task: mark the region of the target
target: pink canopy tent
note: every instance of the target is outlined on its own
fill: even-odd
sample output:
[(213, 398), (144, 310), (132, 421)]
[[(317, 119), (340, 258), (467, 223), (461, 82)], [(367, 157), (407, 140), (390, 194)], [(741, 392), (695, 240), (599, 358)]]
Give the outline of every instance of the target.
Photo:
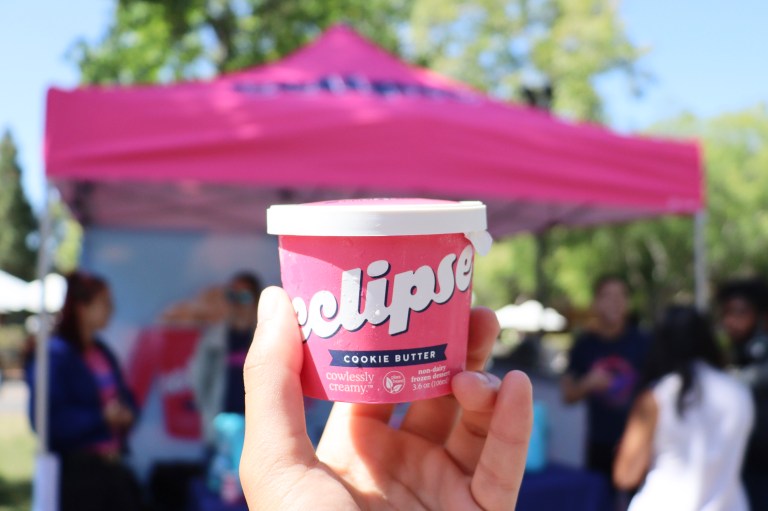
[(702, 207), (702, 171), (696, 144), (617, 135), (599, 126), (567, 123), (540, 111), (499, 102), (437, 74), (404, 63), (342, 25), (329, 30), (316, 41), (281, 61), (204, 81), (158, 86), (118, 87), (89, 87), (68, 91), (52, 88), (47, 96), (46, 171), (86, 225), (169, 228), (263, 230), (265, 207), (274, 203), (370, 196), (421, 196), (484, 200), (489, 206), (489, 224), (494, 235), (541, 229), (557, 224), (580, 225), (627, 220), (661, 214), (691, 214)]
[[(281, 61), (210, 80), (161, 86), (89, 87), (66, 91), (52, 88), (47, 97), (46, 172), (85, 226), (264, 232), (265, 209), (269, 204), (367, 196), (415, 196), (483, 200), (489, 207), (489, 230), (498, 236), (560, 224), (577, 225), (622, 221), (664, 214), (694, 214), (703, 208), (703, 174), (696, 144), (617, 135), (599, 126), (568, 123), (540, 111), (499, 102), (452, 80), (404, 63), (344, 26), (332, 28), (311, 44)], [(46, 453), (45, 333), (40, 331), (38, 346), (37, 424), (42, 453)], [(703, 284), (703, 258), (698, 259), (697, 280)], [(41, 252), (39, 273), (46, 273), (47, 256)], [(43, 221), (42, 236), (47, 237), (48, 223)]]

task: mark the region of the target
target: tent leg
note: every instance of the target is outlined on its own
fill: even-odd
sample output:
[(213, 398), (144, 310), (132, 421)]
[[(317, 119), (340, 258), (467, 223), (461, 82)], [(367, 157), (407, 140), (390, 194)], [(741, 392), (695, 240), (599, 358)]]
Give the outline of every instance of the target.
[(49, 324), (48, 313), (46, 309), (46, 300), (45, 277), (49, 272), (51, 264), (50, 244), (51, 230), (50, 191), (47, 185), (44, 196), (44, 206), (40, 226), (40, 244), (38, 249), (37, 276), (41, 284), (40, 299), (39, 326), (36, 336), (35, 395), (35, 426), (38, 442), (37, 448), (40, 455), (48, 452), (48, 408), (47, 404), (48, 398), (48, 356), (47, 343), (49, 335)]
[(535, 276), (536, 280), (535, 297), (541, 303), (547, 305), (549, 298), (549, 292), (547, 278), (544, 268), (544, 262), (548, 252), (547, 235), (546, 230), (535, 234), (536, 255), (535, 256)]
[(707, 217), (706, 209), (702, 209), (695, 214), (694, 219), (694, 268), (695, 290), (695, 303), (697, 308), (701, 311), (707, 311), (709, 303), (709, 278), (707, 269), (706, 250), (706, 241), (705, 236)]

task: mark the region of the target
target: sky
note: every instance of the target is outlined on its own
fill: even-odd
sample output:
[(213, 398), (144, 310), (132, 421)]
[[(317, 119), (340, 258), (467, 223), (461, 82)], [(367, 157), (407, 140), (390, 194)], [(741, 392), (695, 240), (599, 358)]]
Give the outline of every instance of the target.
[[(604, 100), (608, 123), (617, 130), (625, 132), (639, 131), (656, 122), (687, 111), (703, 118), (768, 102), (768, 66), (765, 62), (768, 51), (768, 0), (623, 0), (620, 4), (620, 15), (631, 42), (648, 50), (638, 67), (651, 76), (641, 97), (633, 96), (625, 78), (616, 73), (599, 79), (596, 85)], [(24, 188), (34, 207), (39, 210), (43, 194), (43, 141), (45, 94), (48, 86), (71, 87), (76, 86), (78, 76), (74, 65), (65, 58), (67, 52), (78, 39), (96, 40), (106, 31), (114, 8), (114, 0), (0, 0), (0, 130), (11, 129), (20, 151), (19, 162), (23, 170)]]
[(598, 88), (606, 102), (608, 118), (612, 125), (624, 131), (640, 130), (655, 122), (687, 111), (701, 117), (712, 117), (722, 113), (744, 109), (762, 102), (768, 104), (768, 29), (768, 2), (760, 0), (622, 0), (620, 13), (630, 40), (636, 44), (649, 50), (639, 64), (640, 68), (653, 76), (644, 97), (637, 99), (627, 92), (627, 85), (623, 80), (612, 77), (599, 83)]

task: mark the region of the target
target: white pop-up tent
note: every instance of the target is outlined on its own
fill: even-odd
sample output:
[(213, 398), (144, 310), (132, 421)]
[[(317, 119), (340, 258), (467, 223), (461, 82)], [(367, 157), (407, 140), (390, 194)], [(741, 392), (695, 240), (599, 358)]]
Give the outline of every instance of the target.
[[(44, 276), (42, 281), (38, 279), (31, 282), (26, 282), (0, 270), (0, 313), (26, 311), (38, 314), (44, 310), (48, 313), (53, 313), (59, 311), (63, 305), (66, 288), (66, 279), (59, 274), (51, 273)], [(44, 295), (44, 304), (40, 299)]]
[(0, 271), (0, 313), (16, 311), (25, 309), (25, 297), (27, 290), (27, 282), (12, 275), (6, 272)]

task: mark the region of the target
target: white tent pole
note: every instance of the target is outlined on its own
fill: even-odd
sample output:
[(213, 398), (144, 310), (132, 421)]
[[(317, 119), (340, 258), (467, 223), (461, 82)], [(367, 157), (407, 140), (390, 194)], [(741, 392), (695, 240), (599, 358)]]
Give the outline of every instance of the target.
[(37, 277), (40, 284), (40, 299), (39, 326), (36, 336), (35, 395), (35, 426), (38, 442), (38, 454), (46, 454), (49, 448), (48, 443), (48, 368), (49, 364), (47, 344), (49, 335), (49, 327), (48, 312), (46, 308), (46, 293), (45, 278), (49, 272), (51, 263), (50, 243), (51, 231), (50, 190), (46, 184), (44, 195), (44, 206), (41, 219), (37, 267)]
[(707, 214), (706, 209), (703, 208), (694, 214), (694, 268), (695, 290), (695, 304), (700, 311), (705, 311), (708, 309), (709, 293), (709, 278), (707, 268), (706, 245), (706, 232)]
[(534, 234), (535, 248), (534, 270), (535, 278), (535, 299), (543, 304), (547, 302), (544, 266), (544, 260), (546, 253), (546, 249), (545, 232), (538, 232)]

